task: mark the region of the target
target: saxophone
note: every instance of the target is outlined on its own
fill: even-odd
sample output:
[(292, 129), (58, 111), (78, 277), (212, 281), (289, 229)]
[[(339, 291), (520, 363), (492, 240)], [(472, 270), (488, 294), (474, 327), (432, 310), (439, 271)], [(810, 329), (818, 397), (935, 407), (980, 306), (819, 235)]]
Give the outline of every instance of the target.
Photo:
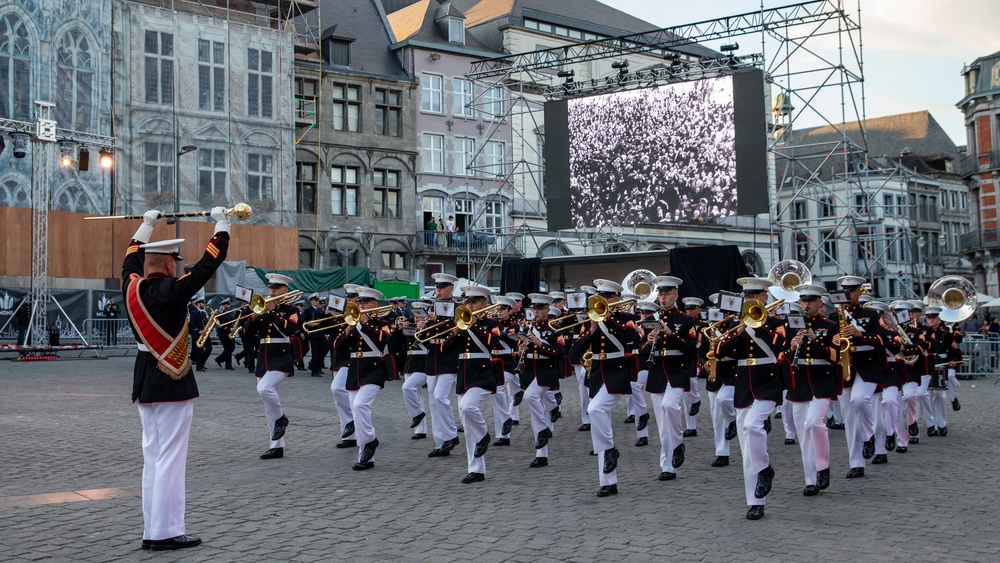
[(847, 319), (847, 312), (845, 307), (839, 305), (838, 311), (840, 338), (839, 360), (841, 365), (843, 379), (845, 382), (850, 380), (851, 376), (850, 366), (851, 356), (850, 352), (852, 345), (851, 339), (843, 334), (845, 329), (849, 326)]

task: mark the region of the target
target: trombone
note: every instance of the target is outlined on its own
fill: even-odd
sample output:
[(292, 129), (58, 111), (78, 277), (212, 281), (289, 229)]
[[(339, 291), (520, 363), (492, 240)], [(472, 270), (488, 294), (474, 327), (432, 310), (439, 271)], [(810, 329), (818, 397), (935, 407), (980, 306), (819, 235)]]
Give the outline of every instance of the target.
[[(477, 320), (485, 318), (493, 314), (500, 308), (501, 304), (496, 304), (477, 311), (472, 311), (469, 307), (462, 305), (456, 307), (454, 319), (446, 319), (435, 324), (415, 332), (414, 337), (417, 342), (422, 343), (445, 336), (454, 328), (466, 331), (475, 324)], [(424, 334), (453, 320), (455, 327), (449, 327), (445, 326), (436, 332), (426, 336)]]
[[(325, 330), (347, 325), (352, 327), (358, 324), (362, 315), (367, 315), (372, 318), (378, 318), (391, 312), (392, 306), (389, 305), (367, 309), (362, 309), (355, 303), (347, 303), (343, 315), (334, 316), (307, 322), (302, 324), (302, 330), (308, 334), (322, 330)], [(327, 323), (333, 320), (337, 320), (341, 322), (325, 327), (319, 326), (320, 323)], [(314, 324), (318, 325), (307, 328), (306, 324)]]
[(757, 300), (750, 299), (744, 302), (740, 314), (740, 321), (735, 325), (720, 335), (719, 339), (725, 338), (730, 334), (741, 327), (758, 328), (766, 323), (769, 314), (773, 314), (786, 300), (780, 299), (765, 306), (763, 303)]
[(604, 297), (598, 296), (592, 296), (588, 298), (587, 319), (578, 322), (552, 329), (556, 333), (561, 332), (588, 322), (602, 322), (611, 314), (617, 312), (621, 312), (631, 307), (636, 303), (636, 299), (630, 299), (609, 303)]
[(219, 328), (228, 327), (237, 323), (251, 315), (259, 315), (265, 312), (268, 303), (273, 303), (277, 305), (289, 304), (302, 298), (302, 290), (294, 290), (278, 296), (266, 298), (259, 294), (253, 294), (249, 302), (250, 312), (242, 314), (234, 318), (218, 324)]

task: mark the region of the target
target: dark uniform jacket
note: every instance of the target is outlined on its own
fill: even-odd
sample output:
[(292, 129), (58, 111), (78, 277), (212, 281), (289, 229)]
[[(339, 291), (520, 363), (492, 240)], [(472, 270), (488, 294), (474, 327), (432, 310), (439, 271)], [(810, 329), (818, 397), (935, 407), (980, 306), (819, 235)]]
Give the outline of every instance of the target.
[[(885, 345), (892, 338), (882, 324), (880, 312), (848, 304), (844, 306), (848, 313), (848, 324), (855, 324), (864, 333), (851, 339), (851, 380), (845, 383), (845, 387), (852, 386), (854, 378), (859, 376), (866, 382), (879, 384), (884, 378), (883, 372), (886, 366)], [(829, 319), (839, 324), (839, 311), (835, 310), (830, 315)], [(851, 323), (852, 317), (856, 323)]]
[(935, 328), (928, 328), (927, 336), (929, 353), (929, 372), (931, 376), (929, 387), (934, 388), (947, 388), (947, 367), (936, 367), (951, 361), (961, 361), (962, 355), (956, 341), (954, 333), (946, 328), (942, 323)]
[(496, 393), (497, 380), (493, 365), (493, 351), (500, 334), (499, 325), (487, 319), (477, 321), (465, 331), (459, 330), (448, 335), (440, 345), (443, 352), (449, 353), (453, 350), (458, 351), (458, 361), (456, 383), (456, 394), (462, 395), (469, 389), (473, 387)]
[[(230, 234), (221, 232), (214, 235), (207, 245), (206, 251), (189, 273), (179, 278), (169, 278), (160, 274), (153, 274), (145, 278), (139, 287), (138, 295), (153, 321), (174, 338), (186, 329), (185, 325), (188, 315), (187, 306), (190, 300), (208, 281), (226, 258)], [(198, 397), (198, 389), (194, 374), (188, 365), (187, 372), (177, 381), (159, 369), (157, 360), (151, 353), (140, 350), (137, 355), (133, 375), (132, 400), (145, 403), (184, 401)], [(131, 240), (123, 263), (122, 282), (124, 302), (128, 304), (127, 292), (130, 285), (137, 282), (143, 275), (145, 251), (139, 247), (141, 241)], [(181, 347), (187, 354), (187, 346), (184, 342)], [(141, 341), (133, 323), (137, 340)]]
[(673, 332), (669, 337), (661, 330), (653, 346), (648, 344), (642, 349), (641, 357), (651, 359), (647, 381), (646, 390), (651, 393), (664, 393), (668, 384), (672, 387), (689, 391), (691, 378), (696, 375), (696, 357), (699, 332), (694, 319), (675, 307), (668, 311), (661, 313), (661, 322)]
[[(428, 354), (426, 360), (426, 374), (430, 376), (445, 374), (453, 374), (457, 372), (458, 366), (458, 356), (459, 352), (457, 348), (452, 348), (447, 351), (443, 351), (440, 345), (444, 342), (445, 336), (432, 339), (426, 343), (428, 350)], [(444, 323), (433, 329), (433, 334), (439, 334), (455, 327), (454, 320), (437, 317), (437, 321), (428, 321), (426, 326), (430, 326), (439, 322)]]
[(248, 333), (255, 334), (261, 344), (256, 361), (255, 374), (259, 378), (269, 371), (277, 371), (287, 373), (289, 377), (293, 377), (296, 360), (291, 340), (298, 338), (299, 322), (299, 309), (291, 304), (283, 304), (275, 307), (274, 311), (265, 312), (256, 318), (252, 318), (247, 327)]
[[(234, 326), (230, 325), (225, 327), (219, 326), (216, 330), (216, 334), (220, 341), (225, 346), (228, 344), (234, 344), (235, 340), (229, 337)], [(227, 311), (218, 314), (217, 319), (219, 324), (227, 322), (237, 318), (239, 314), (239, 310), (231, 308)]]
[(792, 364), (791, 379), (786, 385), (788, 401), (807, 402), (814, 398), (827, 399), (835, 399), (843, 389), (843, 380), (838, 362), (839, 344), (839, 328), (837, 324), (817, 314), (816, 317), (804, 319), (807, 329), (811, 329), (816, 335), (815, 339), (804, 339), (796, 350), (789, 353)]
[(506, 373), (513, 373), (517, 365), (519, 358), (517, 351), (519, 343), (510, 336), (518, 332), (519, 323), (509, 318), (505, 321), (496, 320), (496, 327), (501, 335), (496, 342), (496, 346), (493, 351), (495, 357), (499, 358), (503, 363), (503, 368)]
[(717, 342), (717, 357), (732, 356), (737, 362), (734, 395), (734, 406), (739, 409), (751, 406), (754, 400), (766, 400), (778, 403), (782, 402), (782, 383), (780, 370), (777, 360), (778, 352), (783, 349), (785, 340), (783, 321), (770, 316), (764, 325), (756, 329), (748, 328), (741, 332), (735, 332)]
[(564, 336), (553, 331), (551, 326), (547, 320), (540, 323), (536, 322), (532, 327), (532, 334), (536, 332), (542, 346), (531, 342), (526, 342), (527, 348), (525, 352), (522, 369), (519, 379), (522, 391), (527, 389), (532, 381), (536, 381), (539, 386), (554, 390), (559, 389), (559, 383), (562, 373), (560, 364), (566, 352), (566, 342)]
[(925, 338), (925, 327), (915, 326), (911, 321), (901, 328), (903, 328), (912, 343), (912, 346), (901, 345), (900, 355), (905, 356), (916, 356), (916, 361), (911, 365), (903, 362), (901, 366), (902, 370), (903, 383), (921, 383), (921, 377), (928, 374), (928, 355), (927, 357), (928, 344)]
[(365, 323), (359, 323), (343, 332), (338, 339), (337, 346), (345, 348), (350, 356), (346, 386), (347, 391), (355, 391), (368, 384), (373, 384), (383, 388), (387, 377), (385, 362), (383, 356), (386, 352), (386, 348), (390, 331), (387, 324), (382, 319), (370, 319)]
[(428, 348), (423, 344), (416, 341), (414, 335), (406, 336), (408, 344), (407, 354), (403, 373), (407, 374), (418, 373), (425, 373)]
[[(706, 390), (710, 392), (717, 392), (725, 385), (734, 386), (735, 384), (737, 362), (735, 358), (729, 356), (723, 357), (716, 356), (716, 376), (714, 381), (706, 381)], [(730, 320), (718, 326), (720, 332), (724, 333), (729, 327), (733, 326), (735, 321)], [(711, 345), (709, 340), (706, 335), (705, 340), (706, 349)]]
[[(612, 314), (593, 331), (586, 332), (575, 345), (582, 355), (588, 348), (593, 354), (590, 376), (588, 382), (590, 398), (594, 398), (603, 385), (608, 393), (627, 395), (632, 393), (631, 383), (625, 355), (628, 343), (637, 341), (639, 337), (636, 327), (631, 321), (626, 321), (618, 314)], [(614, 340), (618, 341), (622, 346), (615, 345)]]

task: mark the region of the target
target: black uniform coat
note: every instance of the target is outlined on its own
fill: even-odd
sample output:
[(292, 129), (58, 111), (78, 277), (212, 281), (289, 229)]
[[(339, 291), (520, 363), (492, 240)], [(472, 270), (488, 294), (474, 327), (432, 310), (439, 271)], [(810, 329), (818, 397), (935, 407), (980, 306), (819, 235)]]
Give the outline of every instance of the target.
[(947, 388), (947, 367), (937, 368), (936, 366), (952, 361), (960, 361), (962, 357), (955, 340), (955, 335), (940, 323), (936, 328), (928, 328), (927, 336), (930, 353), (929, 360), (929, 373), (931, 377), (929, 388)]
[[(737, 361), (730, 357), (720, 357), (716, 356), (716, 374), (715, 381), (706, 381), (706, 390), (710, 392), (718, 392), (724, 385), (735, 386)], [(735, 323), (731, 320), (719, 325), (719, 331), (723, 332)], [(705, 346), (709, 347), (707, 336)]]
[[(444, 342), (444, 337), (432, 339), (426, 343), (429, 351), (426, 360), (426, 374), (430, 376), (436, 375), (457, 373), (458, 365), (458, 357), (459, 351), (457, 348), (453, 348), (446, 352), (442, 350), (440, 345)], [(438, 317), (436, 321), (428, 321), (426, 327), (439, 322), (445, 323), (433, 329), (433, 333), (438, 334), (455, 327), (454, 320)]]
[[(338, 347), (344, 347), (350, 356), (346, 386), (347, 391), (356, 391), (364, 385), (373, 384), (383, 388), (387, 377), (385, 361), (382, 357), (386, 350), (390, 329), (385, 321), (378, 319), (371, 319), (366, 323), (358, 323), (341, 334), (336, 343)], [(377, 348), (373, 349), (361, 335), (362, 331)], [(357, 356), (364, 353), (363, 357)]]
[[(492, 352), (500, 333), (499, 326), (487, 319), (477, 321), (465, 331), (459, 330), (447, 336), (440, 346), (443, 352), (451, 352), (453, 348), (459, 355), (456, 382), (456, 394), (462, 395), (469, 389), (474, 387), (495, 393), (497, 386), (496, 375), (492, 362)], [(474, 339), (485, 348), (485, 352), (476, 343)], [(477, 356), (472, 359), (465, 356), (469, 354)]]
[[(848, 313), (848, 323), (852, 317), (863, 334), (851, 338), (851, 366), (852, 380), (846, 383), (845, 387), (852, 386), (854, 377), (859, 377), (866, 382), (879, 384), (886, 379), (883, 373), (886, 365), (885, 346), (892, 338), (881, 319), (881, 315), (878, 311), (848, 304), (844, 306)], [(838, 323), (839, 329), (839, 311), (835, 310), (830, 316), (831, 320)], [(856, 351), (857, 346), (873, 346), (875, 350), (863, 351)]]
[[(814, 317), (805, 319), (806, 326), (815, 333), (816, 338), (803, 340), (798, 349), (790, 353), (793, 361), (791, 380), (786, 386), (788, 401), (807, 402), (814, 398), (827, 399), (836, 399), (843, 388), (843, 379), (838, 362), (839, 346), (839, 328), (837, 323), (818, 315)], [(813, 360), (827, 361), (829, 365), (810, 365)]]
[[(646, 386), (647, 392), (660, 394), (665, 392), (667, 385), (689, 391), (691, 378), (696, 376), (696, 358), (699, 332), (694, 319), (675, 307), (668, 311), (661, 313), (661, 321), (674, 333), (666, 337), (661, 330), (654, 345), (645, 345), (640, 354), (643, 359), (651, 358), (652, 364), (647, 366), (649, 371)], [(680, 355), (667, 355), (669, 352), (680, 352)], [(650, 356), (655, 351), (657, 356)]]
[[(290, 340), (298, 337), (298, 319), (299, 311), (297, 307), (289, 304), (284, 304), (275, 307), (272, 312), (265, 312), (256, 318), (252, 318), (248, 324), (247, 331), (256, 335), (260, 342), (260, 349), (256, 360), (255, 373), (256, 377), (261, 377), (268, 371), (276, 371), (288, 373), (288, 377), (293, 377), (296, 360)], [(290, 342), (278, 343), (269, 343), (268, 338), (275, 339), (288, 339)]]
[(403, 374), (421, 373), (425, 373), (426, 358), (428, 353), (428, 348), (423, 344), (416, 342), (414, 335), (406, 336), (408, 344), (405, 366), (403, 369)]
[(527, 347), (524, 357), (522, 371), (519, 377), (520, 385), (522, 390), (527, 389), (531, 382), (537, 380), (538, 385), (553, 390), (559, 389), (559, 381), (561, 377), (560, 363), (566, 352), (566, 339), (560, 334), (553, 332), (548, 320), (534, 324), (533, 329), (538, 332), (542, 345), (540, 346), (532, 342), (527, 342)]
[[(604, 385), (608, 393), (615, 394), (628, 395), (632, 393), (631, 383), (625, 357), (601, 359), (602, 354), (622, 353), (627, 351), (627, 343), (639, 340), (638, 331), (632, 321), (626, 321), (618, 314), (612, 314), (605, 320), (603, 329), (599, 326), (593, 331), (589, 331), (582, 336), (575, 346), (582, 353), (589, 349), (593, 354), (589, 382), (590, 397), (594, 398)], [(609, 333), (624, 346), (616, 347), (608, 336)]]
[(503, 363), (503, 370), (508, 373), (513, 373), (517, 365), (518, 361), (517, 348), (520, 342), (510, 337), (517, 332), (519, 327), (518, 322), (509, 318), (505, 321), (496, 320), (496, 326), (500, 334), (494, 353), (495, 357), (499, 358)]
[(921, 382), (921, 377), (930, 373), (928, 369), (928, 344), (925, 338), (926, 331), (925, 327), (916, 326), (911, 322), (902, 327), (912, 342), (912, 346), (902, 346), (901, 351), (901, 355), (910, 356), (916, 356), (916, 361), (911, 365), (903, 364), (903, 383), (908, 383), (913, 382), (919, 385)]
[[(784, 345), (785, 338), (783, 322), (770, 316), (764, 325), (756, 329), (747, 329), (739, 333), (735, 332), (717, 342), (716, 356), (731, 356), (738, 360), (767, 360), (771, 356), (776, 357)], [(776, 362), (753, 365), (737, 366), (734, 395), (734, 406), (739, 409), (751, 406), (754, 400), (766, 400), (778, 403), (782, 402), (782, 385), (780, 369)], [(763, 349), (757, 340), (761, 341), (767, 350)], [(751, 330), (756, 338), (751, 338)]]
[[(175, 336), (183, 332), (188, 314), (187, 306), (190, 300), (208, 281), (226, 258), (230, 234), (221, 232), (215, 234), (208, 244), (206, 251), (190, 272), (180, 278), (169, 278), (160, 274), (152, 274), (143, 281), (140, 287), (139, 297), (154, 321), (169, 334)], [(132, 399), (141, 403), (172, 402), (188, 400), (198, 397), (198, 389), (194, 374), (189, 368), (187, 373), (176, 381), (159, 369), (157, 359), (149, 352), (139, 351), (134, 365)], [(123, 263), (122, 282), (124, 303), (128, 303), (127, 294), (128, 286), (143, 276), (145, 251), (139, 247), (141, 241), (131, 240)]]

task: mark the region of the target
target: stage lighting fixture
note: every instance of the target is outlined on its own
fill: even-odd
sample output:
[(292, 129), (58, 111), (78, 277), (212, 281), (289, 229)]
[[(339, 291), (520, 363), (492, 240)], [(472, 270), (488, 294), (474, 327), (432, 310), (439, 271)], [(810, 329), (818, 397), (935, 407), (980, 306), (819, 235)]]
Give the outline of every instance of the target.
[(617, 61), (612, 63), (612, 68), (622, 71), (626, 71), (626, 73), (630, 63), (626, 60), (622, 61)]
[(102, 167), (106, 169), (111, 168), (114, 163), (114, 155), (113, 150), (107, 147), (103, 147), (99, 152), (100, 156), (99, 160)]
[(730, 52), (730, 53), (739, 49), (739, 46), (738, 41), (737, 43), (727, 44), (722, 45), (720, 48), (721, 51), (726, 52)]
[(562, 70), (557, 73), (557, 77), (565, 79), (565, 83), (570, 83), (574, 81), (575, 74), (575, 70)]
[(13, 143), (13, 153), (14, 157), (20, 159), (25, 158), (30, 140), (30, 136), (25, 133), (12, 133), (11, 136)]
[(679, 60), (682, 56), (678, 53), (674, 52), (667, 52), (663, 57), (664, 60), (671, 61), (675, 61)]
[(63, 141), (59, 143), (61, 155), (61, 163), (63, 167), (71, 167), (76, 160), (77, 156), (77, 144), (70, 141)]

